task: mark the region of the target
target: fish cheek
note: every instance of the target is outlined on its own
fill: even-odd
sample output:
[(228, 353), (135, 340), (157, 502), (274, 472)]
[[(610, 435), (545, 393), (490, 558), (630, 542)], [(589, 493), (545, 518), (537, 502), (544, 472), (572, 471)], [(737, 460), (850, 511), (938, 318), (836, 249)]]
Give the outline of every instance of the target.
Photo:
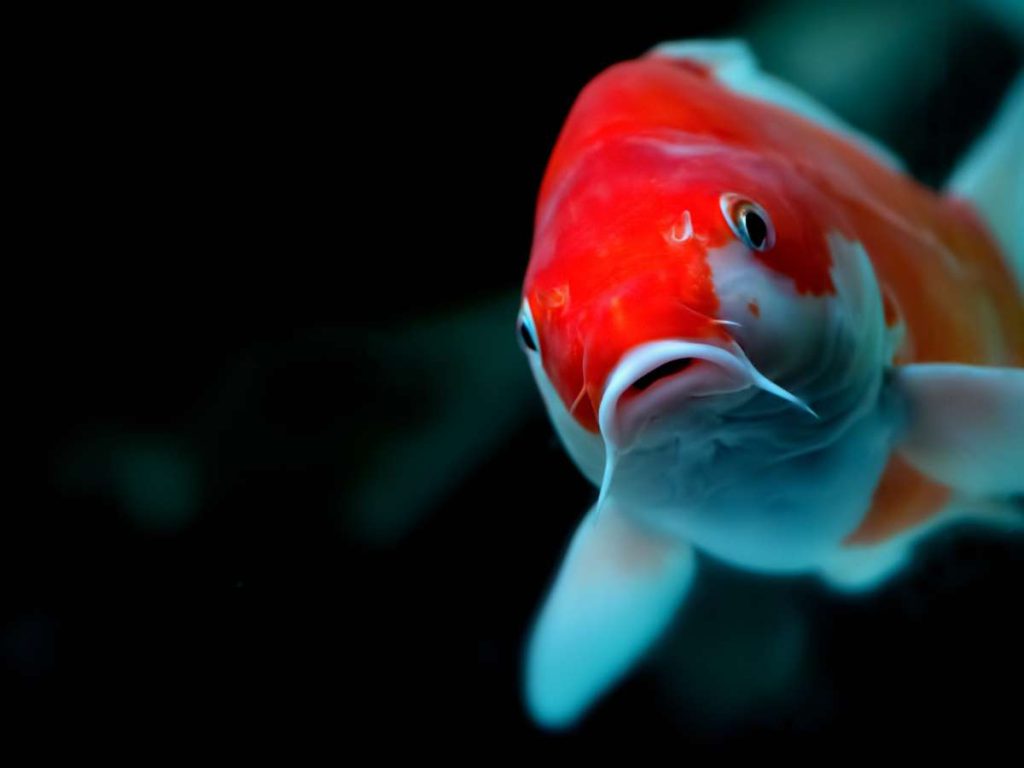
[(541, 362), (535, 359), (530, 361), (533, 374), (549, 417), (556, 432), (570, 457), (582, 474), (595, 485), (600, 484), (605, 464), (605, 446), (599, 434), (585, 429), (570, 412), (548, 377)]
[(748, 249), (737, 243), (709, 251), (709, 262), (720, 304), (719, 319), (758, 369), (770, 377), (782, 374), (814, 351), (817, 336), (827, 317), (827, 309), (819, 297), (798, 293), (790, 279), (766, 266), (760, 259), (754, 258)]

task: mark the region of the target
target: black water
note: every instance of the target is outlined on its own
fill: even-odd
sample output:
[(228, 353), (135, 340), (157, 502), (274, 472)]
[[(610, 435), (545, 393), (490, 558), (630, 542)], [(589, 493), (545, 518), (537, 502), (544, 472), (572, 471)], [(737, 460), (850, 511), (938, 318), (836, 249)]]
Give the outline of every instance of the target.
[[(931, 541), (893, 587), (862, 600), (839, 599), (810, 581), (764, 581), (707, 562), (677, 628), (640, 671), (604, 701), (575, 732), (553, 737), (536, 730), (523, 712), (517, 681), (523, 637), (571, 530), (595, 495), (567, 461), (539, 407), (519, 356), (515, 298), (530, 246), (532, 206), (548, 151), (577, 90), (606, 64), (636, 55), (661, 39), (736, 34), (767, 35), (767, 47), (790, 27), (782, 6), (767, 7), (777, 25), (755, 26), (763, 9), (752, 2), (591, 21), (593, 27), (525, 16), (394, 19), (371, 27), (355, 19), (179, 19), (140, 24), (130, 34), (93, 17), (49, 25), (31, 86), (34, 166), (20, 196), (32, 234), (15, 258), (30, 274), (8, 282), (11, 299), (30, 299), (11, 331), (29, 342), (25, 360), (8, 375), (28, 386), (26, 400), (12, 400), (17, 420), (28, 419), (31, 493), (7, 500), (4, 537), (1, 692), (15, 727), (45, 733), (44, 745), (85, 730), (92, 739), (132, 734), (181, 743), (200, 735), (231, 736), (242, 746), (278, 734), (328, 739), (339, 753), (367, 739), (381, 747), (421, 744), (426, 737), (499, 755), (509, 744), (568, 740), (577, 750), (616, 737), (740, 748), (796, 740), (869, 745), (884, 736), (914, 743), (1010, 740), (1020, 722), (1022, 540), (975, 531)], [(854, 117), (881, 136), (935, 184), (981, 127), (1022, 57), (1010, 33), (979, 12), (957, 5), (922, 37), (900, 38), (877, 56), (922, 49), (924, 63), (897, 56), (881, 83), (906, 73), (905, 96), (873, 111), (868, 73), (834, 78), (836, 103), (867, 104)], [(857, 26), (832, 31), (873, 61), (876, 36)], [(914, 36), (877, 3), (880, 25)]]

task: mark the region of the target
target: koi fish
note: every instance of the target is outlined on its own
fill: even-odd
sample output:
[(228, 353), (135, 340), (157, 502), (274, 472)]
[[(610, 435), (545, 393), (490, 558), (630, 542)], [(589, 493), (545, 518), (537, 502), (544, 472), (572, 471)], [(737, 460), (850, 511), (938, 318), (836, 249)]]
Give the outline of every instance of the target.
[(1024, 79), (1018, 80), (1001, 116), (941, 195), (912, 180), (895, 157), (793, 88), (763, 73), (741, 42), (664, 43), (640, 59), (612, 66), (585, 86), (562, 129), (540, 189), (531, 254), (517, 330), (553, 425), (578, 469), (599, 488), (597, 501), (578, 527), (527, 643), (524, 678), (527, 707), (541, 725), (567, 727), (624, 675), (661, 634), (691, 589), (697, 552), (755, 572), (819, 574), (837, 589), (864, 591), (897, 571), (920, 536), (966, 514), (967, 500), (1001, 498), (1024, 492), (1024, 311), (1014, 271), (1024, 269)]

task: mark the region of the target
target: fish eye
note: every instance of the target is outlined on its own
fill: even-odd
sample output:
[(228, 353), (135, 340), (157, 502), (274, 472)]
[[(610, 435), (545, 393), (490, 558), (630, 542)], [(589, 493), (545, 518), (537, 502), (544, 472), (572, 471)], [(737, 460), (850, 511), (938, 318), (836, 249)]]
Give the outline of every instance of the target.
[(774, 244), (775, 234), (770, 218), (765, 210), (755, 202), (730, 192), (721, 196), (721, 210), (733, 233), (751, 249), (760, 252), (768, 251)]
[(536, 352), (538, 348), (532, 334), (524, 322), (520, 321), (519, 326), (519, 331), (521, 340), (525, 347), (532, 351)]
[(536, 332), (528, 302), (524, 299), (522, 308), (517, 323), (520, 340), (524, 347), (530, 351), (535, 353), (539, 351)]

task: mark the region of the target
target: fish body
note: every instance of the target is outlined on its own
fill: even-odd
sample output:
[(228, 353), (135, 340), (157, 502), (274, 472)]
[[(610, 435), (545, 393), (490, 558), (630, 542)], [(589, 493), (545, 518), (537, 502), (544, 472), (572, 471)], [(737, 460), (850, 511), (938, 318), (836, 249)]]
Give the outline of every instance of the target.
[[(977, 210), (986, 198), (938, 194), (911, 179), (891, 155), (794, 90), (762, 73), (741, 43), (673, 43), (605, 71), (583, 89), (552, 153), (539, 195), (533, 247), (524, 285), (519, 331), (551, 420), (576, 464), (599, 488), (598, 501), (580, 526), (533, 632), (526, 660), (528, 706), (540, 723), (569, 725), (651, 645), (685, 596), (694, 574), (694, 549), (747, 569), (768, 572), (816, 572), (846, 590), (875, 585), (905, 559), (908, 543), (948, 514), (954, 500), (1024, 492), (1024, 310), (1012, 265), (1021, 211), (984, 220)], [(988, 160), (989, 168), (966, 172), (967, 187), (1007, 194), (992, 174), (1009, 174), (1013, 206), (1024, 200), (1019, 170)]]

